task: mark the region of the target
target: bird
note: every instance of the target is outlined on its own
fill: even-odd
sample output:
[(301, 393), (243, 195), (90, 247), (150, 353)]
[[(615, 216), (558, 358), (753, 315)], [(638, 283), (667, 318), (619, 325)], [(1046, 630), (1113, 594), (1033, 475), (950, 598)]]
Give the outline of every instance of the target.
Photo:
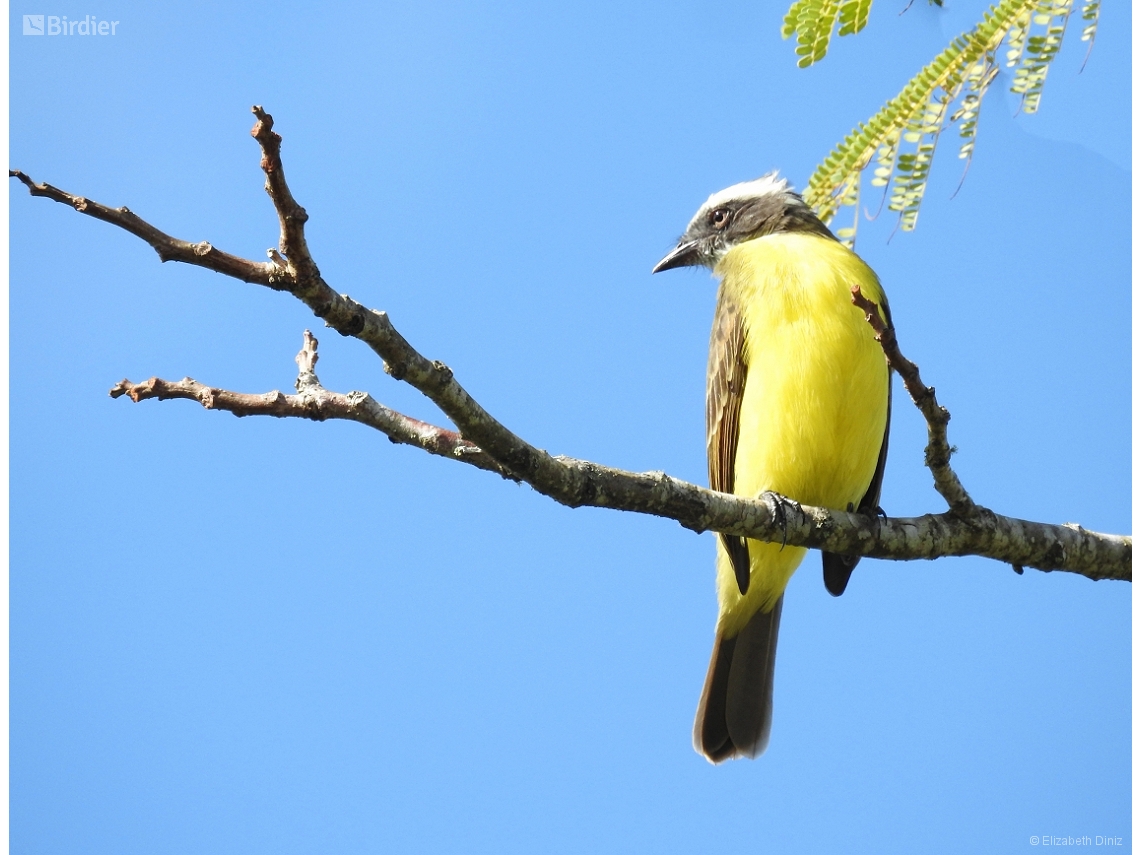
[[(889, 307), (877, 275), (854, 251), (839, 241), (786, 179), (774, 172), (714, 193), (701, 205), (672, 250), (653, 267), (653, 273), (683, 267), (707, 267), (719, 281), (707, 369), (706, 432), (710, 489), (755, 498), (767, 490), (798, 503), (867, 514), (878, 514), (888, 443), (891, 402), (891, 372), (866, 316), (852, 301), (853, 285), (879, 307), (885, 323), (890, 328)], [(765, 752), (770, 738), (775, 657), (785, 588), (806, 554), (805, 548), (718, 534), (716, 568), (719, 611), (712, 654), (694, 724), (693, 747), (714, 764), (733, 758), (754, 758)], [(824, 586), (835, 597), (844, 592), (859, 557), (823, 553)]]

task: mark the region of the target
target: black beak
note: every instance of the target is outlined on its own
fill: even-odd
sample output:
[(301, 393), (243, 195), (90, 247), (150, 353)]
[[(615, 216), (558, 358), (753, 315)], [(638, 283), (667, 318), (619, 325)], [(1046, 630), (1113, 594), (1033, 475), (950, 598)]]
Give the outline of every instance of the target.
[(682, 240), (678, 245), (663, 258), (652, 270), (653, 274), (670, 269), (687, 266), (696, 266), (701, 264), (699, 242), (695, 240), (687, 241)]

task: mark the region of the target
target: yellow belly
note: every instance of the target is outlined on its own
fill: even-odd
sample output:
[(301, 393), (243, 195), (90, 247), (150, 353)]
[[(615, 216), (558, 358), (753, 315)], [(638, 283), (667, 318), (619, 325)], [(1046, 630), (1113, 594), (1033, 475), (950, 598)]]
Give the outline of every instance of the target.
[[(855, 254), (834, 241), (814, 235), (785, 233), (747, 241), (730, 250), (715, 269), (744, 312), (746, 380), (740, 416), (734, 493), (753, 497), (768, 489), (807, 504), (842, 509), (860, 502), (873, 477), (886, 426), (889, 376), (884, 356), (860, 310), (851, 303), (851, 286), (858, 284), (867, 297), (881, 304), (884, 297), (876, 276)], [(726, 552), (718, 545), (718, 587), (722, 625), (728, 636), (735, 635), (758, 609), (770, 609), (806, 553), (806, 549), (749, 541), (752, 580), (748, 594), (741, 598)]]

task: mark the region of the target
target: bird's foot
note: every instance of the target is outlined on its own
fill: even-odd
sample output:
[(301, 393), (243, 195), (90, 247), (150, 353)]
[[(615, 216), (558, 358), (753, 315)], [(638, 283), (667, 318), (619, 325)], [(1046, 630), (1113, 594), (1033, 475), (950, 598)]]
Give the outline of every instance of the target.
[(788, 520), (787, 513), (789, 509), (793, 509), (799, 516), (803, 516), (802, 507), (799, 502), (772, 491), (764, 491), (761, 496), (769, 499), (773, 507), (773, 512), (782, 529), (781, 550), (786, 546)]

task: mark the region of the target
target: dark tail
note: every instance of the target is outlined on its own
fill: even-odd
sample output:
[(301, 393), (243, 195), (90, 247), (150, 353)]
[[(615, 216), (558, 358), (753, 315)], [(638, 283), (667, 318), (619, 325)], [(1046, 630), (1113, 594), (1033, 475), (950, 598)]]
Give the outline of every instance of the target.
[(694, 748), (713, 763), (736, 757), (756, 758), (767, 748), (771, 726), (774, 667), (783, 594), (769, 612), (756, 612), (740, 633), (727, 639), (718, 631), (705, 684), (694, 723)]
[(844, 593), (852, 573), (861, 557), (826, 553), (822, 553), (823, 573), (825, 587), (832, 596), (839, 597)]

